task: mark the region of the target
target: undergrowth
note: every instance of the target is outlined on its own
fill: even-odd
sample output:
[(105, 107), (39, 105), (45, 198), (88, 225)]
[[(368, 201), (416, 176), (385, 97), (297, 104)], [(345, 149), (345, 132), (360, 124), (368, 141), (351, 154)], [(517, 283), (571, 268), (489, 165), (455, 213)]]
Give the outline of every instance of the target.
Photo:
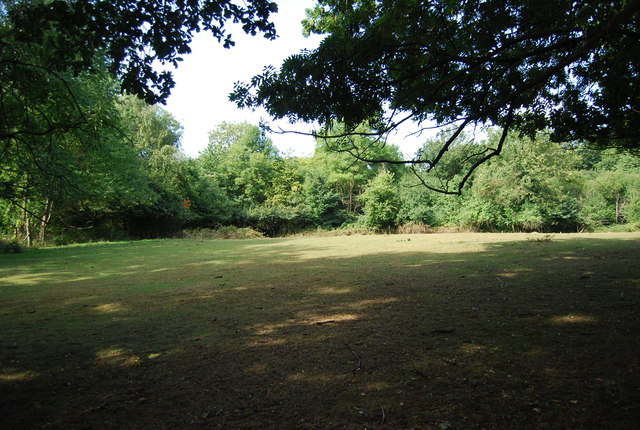
[(189, 229), (182, 231), (179, 237), (186, 239), (210, 240), (215, 239), (253, 239), (265, 237), (264, 233), (248, 227), (222, 226), (214, 229), (207, 228)]
[(24, 250), (23, 246), (15, 240), (11, 240), (11, 241), (0, 239), (0, 254), (3, 253), (22, 253)]

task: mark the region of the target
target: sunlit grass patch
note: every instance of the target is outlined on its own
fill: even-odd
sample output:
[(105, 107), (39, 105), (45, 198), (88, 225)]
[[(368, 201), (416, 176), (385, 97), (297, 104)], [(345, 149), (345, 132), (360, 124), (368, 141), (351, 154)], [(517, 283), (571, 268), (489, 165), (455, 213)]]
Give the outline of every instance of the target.
[(33, 371), (20, 371), (13, 369), (2, 369), (0, 372), (0, 383), (5, 382), (28, 381), (33, 380), (39, 377), (41, 375), (37, 372)]
[(116, 347), (112, 347), (99, 350), (96, 354), (96, 358), (100, 364), (114, 365), (127, 367), (134, 366), (139, 366), (142, 362), (141, 357)]
[(127, 306), (120, 303), (104, 303), (106, 304), (97, 305), (92, 309), (97, 313), (104, 314), (108, 314), (127, 311), (128, 310)]
[(571, 314), (556, 316), (549, 320), (554, 324), (577, 324), (594, 323), (598, 321), (596, 317), (592, 315), (588, 315), (571, 313)]

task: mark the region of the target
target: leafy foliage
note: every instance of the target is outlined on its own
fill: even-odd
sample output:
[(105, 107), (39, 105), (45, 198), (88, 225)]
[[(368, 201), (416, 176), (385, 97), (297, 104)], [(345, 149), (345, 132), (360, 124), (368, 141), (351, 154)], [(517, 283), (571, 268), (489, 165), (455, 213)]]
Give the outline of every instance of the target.
[(396, 185), (392, 175), (387, 171), (383, 170), (373, 179), (369, 183), (361, 195), (360, 199), (363, 203), (364, 221), (367, 226), (381, 230), (385, 228), (389, 228), (395, 225), (400, 204)]
[[(104, 154), (98, 144), (95, 153), (83, 154), (97, 168), (79, 171), (77, 180), (93, 185), (91, 190), (60, 187), (54, 194), (44, 183), (34, 181), (26, 194), (19, 194), (17, 199), (0, 201), (0, 232), (22, 238), (42, 225), (56, 241), (178, 236), (184, 228), (195, 232), (188, 237), (205, 237), (207, 229), (223, 232), (225, 228), (251, 228), (271, 237), (311, 229), (337, 229), (346, 232), (403, 231), (428, 231), (440, 228), (456, 228), (491, 231), (567, 231), (640, 224), (640, 166), (633, 156), (612, 150), (594, 152), (579, 145), (560, 146), (541, 133), (533, 139), (510, 135), (505, 138), (503, 156), (479, 168), (470, 178), (461, 197), (430, 192), (423, 184), (437, 186), (465, 175), (461, 161), (493, 145), (503, 134), (498, 131), (490, 133), (485, 141), (454, 146), (429, 176), (423, 177), (423, 171), (393, 163), (399, 152), (396, 147), (375, 145), (369, 148), (390, 161), (384, 164), (358, 162), (346, 152), (331, 150), (324, 139), (319, 139), (313, 156), (305, 159), (287, 158), (280, 154), (260, 127), (245, 123), (222, 123), (211, 131), (209, 147), (196, 159), (188, 159), (180, 150), (180, 128), (176, 120), (160, 108), (147, 105), (135, 97), (118, 98), (116, 109), (119, 127), (124, 134), (110, 146), (117, 152)], [(444, 138), (437, 136), (426, 142), (420, 153), (435, 151)], [(16, 175), (12, 180), (18, 184), (25, 178)], [(54, 216), (42, 221), (47, 213)]]
[[(288, 57), (278, 70), (272, 66), (248, 83), (238, 83), (231, 97), (240, 106), (263, 106), (275, 118), (319, 122), (326, 127), (319, 135), (338, 136), (363, 134), (363, 124), (381, 136), (411, 119), (422, 129), (433, 125), (454, 124), (455, 128), (432, 158), (422, 154), (405, 161), (411, 165), (421, 164), (430, 171), (441, 162), (444, 154), (452, 150), (461, 132), (472, 126), (496, 125), (503, 128), (503, 138), (510, 129), (532, 137), (539, 131), (549, 129), (553, 141), (583, 140), (599, 147), (637, 148), (640, 141), (640, 88), (637, 84), (640, 44), (640, 2), (620, 0), (601, 2), (502, 0), (429, 1), (337, 0), (320, 0), (305, 22), (307, 32), (327, 35), (319, 48)], [(460, 176), (458, 188), (439, 190), (459, 194), (475, 169), (502, 151), (503, 139), (474, 159), (464, 160), (467, 174)], [(342, 133), (334, 134), (332, 127), (338, 123), (347, 125)]]
[(93, 69), (94, 58), (97, 52), (108, 60), (110, 70), (121, 79), (124, 90), (137, 95), (151, 103), (165, 100), (174, 84), (170, 72), (156, 70), (154, 63), (177, 65), (182, 56), (190, 52), (189, 44), (195, 32), (204, 30), (209, 31), (228, 48), (235, 43), (225, 29), (225, 22), (240, 23), (244, 32), (254, 35), (261, 32), (270, 39), (275, 38), (275, 28), (268, 20), (270, 14), (277, 11), (277, 5), (272, 0), (248, 0), (241, 5), (230, 0), (173, 0), (169, 1), (125, 0), (103, 1), (99, 0), (66, 1), (65, 0), (11, 1), (4, 11), (4, 20), (11, 23), (10, 29), (5, 29), (11, 38), (18, 42), (42, 47), (46, 62), (44, 66), (51, 73), (68, 71), (79, 72)]
[(260, 204), (267, 200), (276, 174), (275, 168), (280, 159), (278, 152), (271, 141), (260, 127), (244, 123), (223, 123), (210, 132), (209, 138), (210, 142), (200, 156), (200, 165), (205, 174), (227, 191), (229, 197), (240, 206)]

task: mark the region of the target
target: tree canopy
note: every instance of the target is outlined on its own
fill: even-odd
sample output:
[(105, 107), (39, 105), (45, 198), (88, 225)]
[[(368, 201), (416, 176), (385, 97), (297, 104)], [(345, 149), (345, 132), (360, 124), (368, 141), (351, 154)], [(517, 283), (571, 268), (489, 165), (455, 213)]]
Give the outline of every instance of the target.
[(141, 97), (152, 103), (165, 101), (174, 85), (171, 73), (154, 67), (159, 64), (177, 65), (182, 56), (190, 52), (189, 44), (195, 32), (203, 30), (209, 31), (227, 48), (235, 44), (224, 26), (228, 21), (239, 24), (246, 33), (254, 35), (261, 31), (268, 38), (275, 39), (275, 27), (269, 20), (270, 13), (277, 12), (277, 6), (273, 0), (248, 0), (239, 4), (231, 0), (110, 0), (79, 0), (73, 1), (59, 0), (45, 1), (9, 0), (0, 13), (3, 20), (1, 50), (7, 50), (17, 43), (41, 46), (45, 57), (41, 66), (52, 72), (69, 71), (85, 71), (92, 68), (96, 55), (106, 58), (112, 72), (121, 78), (123, 90)]
[[(325, 127), (318, 135), (331, 136), (336, 123), (344, 124), (343, 138), (362, 133), (363, 124), (368, 133), (384, 136), (405, 122), (416, 121), (418, 133), (436, 125), (454, 126), (438, 150), (428, 158), (423, 152), (404, 162), (428, 171), (435, 168), (447, 152), (452, 149), (465, 129), (493, 125), (503, 127), (502, 137), (481, 152), (468, 154), (466, 161), (469, 173), (501, 151), (508, 132), (514, 130), (531, 137), (541, 130), (550, 130), (553, 141), (584, 141), (595, 147), (639, 148), (640, 144), (640, 55), (640, 0), (615, 0), (600, 2), (557, 0), (444, 0), (395, 2), (387, 0), (319, 0), (316, 7), (307, 11), (306, 32), (328, 35), (318, 48), (291, 56), (278, 68), (268, 67), (248, 83), (237, 83), (231, 97), (241, 108), (262, 106), (275, 118), (287, 118), (293, 121), (316, 121)], [(459, 193), (470, 175), (466, 175), (453, 192)], [(354, 144), (351, 152), (359, 157), (359, 148)]]
[[(278, 10), (275, 2), (268, 0), (248, 0), (242, 3), (229, 0), (7, 0), (0, 3), (0, 198), (24, 200), (25, 190), (38, 184), (73, 184), (76, 188), (81, 186), (74, 173), (80, 165), (77, 160), (91, 154), (118, 153), (123, 140), (140, 137), (127, 135), (132, 131), (120, 121), (127, 113), (118, 111), (116, 95), (123, 92), (135, 95), (151, 103), (164, 102), (174, 84), (170, 72), (163, 69), (163, 65), (176, 65), (183, 55), (190, 52), (189, 44), (195, 32), (208, 30), (227, 47), (234, 43), (224, 24), (231, 23), (241, 24), (242, 30), (250, 34), (262, 33), (268, 38), (275, 38), (275, 29), (268, 16)], [(165, 134), (166, 139), (172, 140), (179, 125), (173, 124)], [(157, 140), (157, 145), (166, 146), (166, 142)], [(152, 136), (151, 130), (145, 130), (147, 137)], [(149, 126), (158, 126), (152, 120)]]

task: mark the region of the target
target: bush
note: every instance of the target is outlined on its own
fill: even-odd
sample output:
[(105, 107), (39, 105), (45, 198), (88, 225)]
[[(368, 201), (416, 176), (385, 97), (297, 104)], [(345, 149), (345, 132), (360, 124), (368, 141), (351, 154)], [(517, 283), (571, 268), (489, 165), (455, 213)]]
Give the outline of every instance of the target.
[(398, 234), (422, 234), (431, 233), (435, 230), (428, 224), (409, 222), (398, 226), (397, 231)]
[(24, 250), (20, 244), (16, 241), (15, 240), (11, 241), (0, 240), (0, 253), (22, 253)]
[(99, 224), (93, 228), (83, 229), (69, 229), (61, 231), (52, 230), (46, 242), (50, 245), (58, 246), (81, 243), (104, 242), (115, 242), (131, 240), (131, 237), (126, 234), (120, 227), (107, 222)]
[(241, 228), (233, 226), (223, 226), (216, 229), (212, 229), (204, 228), (183, 230), (180, 235), (181, 238), (190, 239), (206, 240), (221, 239), (252, 239), (265, 237), (263, 233), (252, 228), (246, 227)]
[(640, 224), (636, 223), (627, 223), (625, 224), (612, 224), (608, 226), (598, 226), (592, 229), (595, 233), (619, 233), (636, 232), (640, 230)]
[(286, 235), (301, 231), (305, 226), (309, 224), (309, 215), (304, 207), (270, 206), (256, 206), (245, 209), (243, 214), (245, 226), (246, 224), (266, 234), (271, 237)]
[(400, 200), (398, 196), (397, 186), (393, 176), (390, 172), (383, 170), (374, 178), (370, 181), (364, 191), (359, 198), (363, 204), (364, 222), (366, 226), (380, 231), (388, 230), (394, 227), (400, 206)]

